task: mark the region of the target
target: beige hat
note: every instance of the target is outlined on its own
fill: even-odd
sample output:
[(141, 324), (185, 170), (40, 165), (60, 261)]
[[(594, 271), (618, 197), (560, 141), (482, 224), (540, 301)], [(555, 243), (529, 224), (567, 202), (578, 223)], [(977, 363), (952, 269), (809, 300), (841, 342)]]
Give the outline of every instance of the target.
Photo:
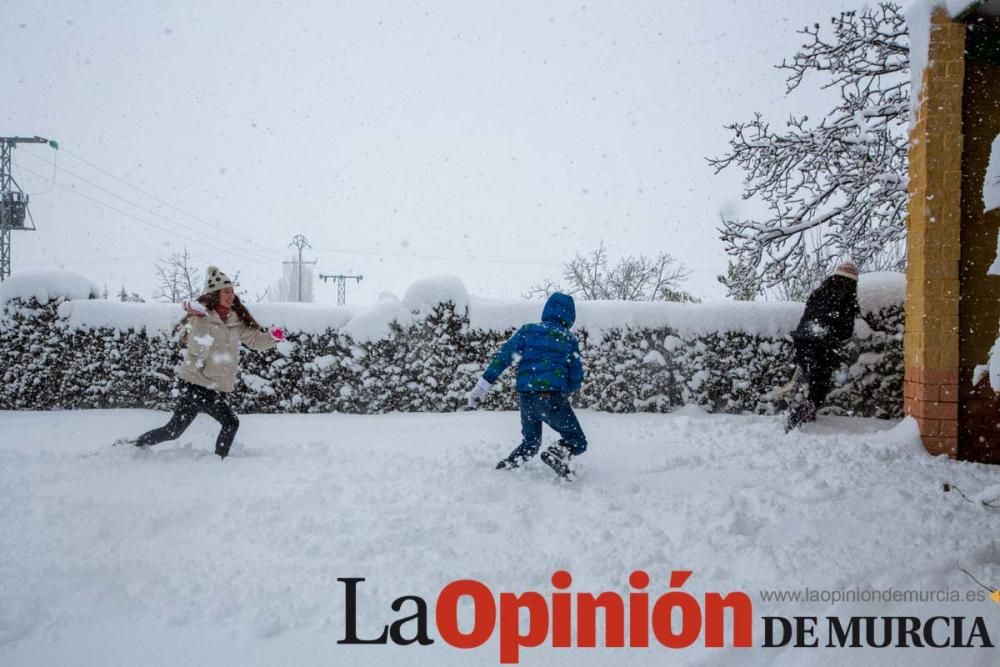
[(846, 277), (851, 279), (857, 281), (859, 276), (859, 272), (856, 266), (853, 262), (848, 261), (839, 265), (833, 274), (833, 275)]
[(207, 294), (219, 291), (227, 287), (233, 287), (233, 284), (229, 277), (217, 267), (213, 266), (209, 266), (206, 270), (206, 283), (202, 294)]

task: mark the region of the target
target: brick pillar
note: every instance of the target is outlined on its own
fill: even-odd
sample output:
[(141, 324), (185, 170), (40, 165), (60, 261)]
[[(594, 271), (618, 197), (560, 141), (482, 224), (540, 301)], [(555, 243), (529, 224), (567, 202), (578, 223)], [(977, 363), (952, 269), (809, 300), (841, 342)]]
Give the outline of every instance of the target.
[(952, 22), (946, 10), (939, 8), (933, 13), (928, 57), (914, 124), (910, 134), (909, 163), (909, 206), (907, 224), (907, 295), (906, 302), (904, 411), (918, 420), (924, 445), (933, 454), (957, 455), (958, 437), (960, 231), (961, 227), (962, 129), (962, 99), (964, 76), (965, 24)]

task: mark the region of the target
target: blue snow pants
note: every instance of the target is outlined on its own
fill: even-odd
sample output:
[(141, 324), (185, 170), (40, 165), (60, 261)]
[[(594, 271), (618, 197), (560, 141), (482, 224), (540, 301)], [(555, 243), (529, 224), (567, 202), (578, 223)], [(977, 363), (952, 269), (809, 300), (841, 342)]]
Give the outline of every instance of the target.
[(526, 459), (533, 457), (538, 453), (542, 440), (542, 424), (547, 424), (561, 435), (561, 444), (568, 448), (573, 456), (581, 454), (587, 449), (587, 441), (579, 422), (570, 404), (568, 394), (555, 392), (535, 393), (519, 393), (523, 442), (507, 457), (512, 460), (517, 458)]

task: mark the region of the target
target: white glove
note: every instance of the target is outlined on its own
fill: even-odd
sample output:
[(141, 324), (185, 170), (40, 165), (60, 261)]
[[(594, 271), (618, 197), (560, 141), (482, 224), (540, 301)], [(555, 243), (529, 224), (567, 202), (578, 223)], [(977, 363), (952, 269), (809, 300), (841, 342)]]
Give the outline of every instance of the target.
[(469, 408), (475, 408), (479, 402), (485, 398), (490, 390), (492, 385), (488, 382), (481, 378), (480, 378), (474, 388), (468, 393), (468, 404)]

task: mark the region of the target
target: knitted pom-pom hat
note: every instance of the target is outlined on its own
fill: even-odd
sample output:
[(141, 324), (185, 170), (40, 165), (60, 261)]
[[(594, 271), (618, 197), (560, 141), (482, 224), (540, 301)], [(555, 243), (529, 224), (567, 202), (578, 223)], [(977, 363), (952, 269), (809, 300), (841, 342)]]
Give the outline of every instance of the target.
[(219, 291), (226, 287), (233, 287), (233, 284), (229, 277), (216, 266), (209, 266), (206, 270), (206, 282), (203, 294), (207, 294)]
[(848, 261), (839, 265), (833, 274), (836, 276), (842, 276), (857, 281), (859, 276), (859, 272), (856, 266), (853, 262)]

